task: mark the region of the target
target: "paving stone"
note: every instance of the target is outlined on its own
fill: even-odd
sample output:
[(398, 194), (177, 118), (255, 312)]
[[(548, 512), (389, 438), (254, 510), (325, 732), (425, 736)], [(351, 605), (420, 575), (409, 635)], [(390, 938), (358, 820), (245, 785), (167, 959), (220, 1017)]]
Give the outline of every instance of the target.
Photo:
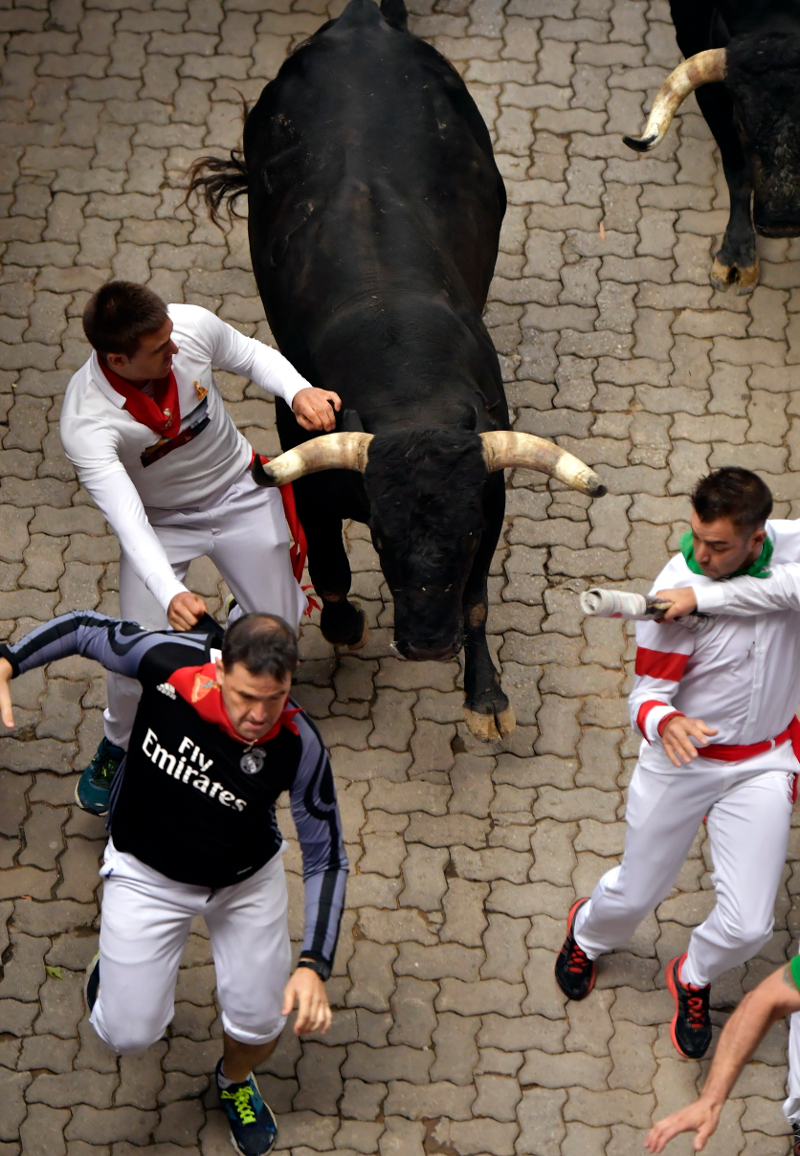
[(433, 1036), (435, 1048), (435, 1062), (430, 1070), (430, 1076), (433, 1081), (443, 1080), (462, 1086), (472, 1085), (474, 1076), (474, 1071), (478, 1058), (478, 1052), (475, 1042), (475, 1037), (480, 1025), (480, 1020), (476, 1017), (470, 1017), (445, 1011), (439, 1013), (437, 1026)]
[(63, 1129), (70, 1119), (70, 1113), (65, 1109), (53, 1109), (40, 1104), (32, 1104), (20, 1128), (19, 1135), (22, 1142), (22, 1150), (32, 1156), (64, 1156), (66, 1148)]

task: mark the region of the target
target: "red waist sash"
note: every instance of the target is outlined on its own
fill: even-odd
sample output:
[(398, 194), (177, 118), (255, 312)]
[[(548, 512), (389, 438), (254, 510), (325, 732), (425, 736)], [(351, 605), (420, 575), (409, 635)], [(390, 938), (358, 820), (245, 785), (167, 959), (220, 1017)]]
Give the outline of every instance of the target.
[(766, 752), (791, 740), (795, 755), (800, 762), (800, 720), (795, 714), (786, 730), (774, 738), (753, 744), (711, 744), (705, 747), (697, 747), (698, 755), (715, 760), (730, 762), (746, 759)]

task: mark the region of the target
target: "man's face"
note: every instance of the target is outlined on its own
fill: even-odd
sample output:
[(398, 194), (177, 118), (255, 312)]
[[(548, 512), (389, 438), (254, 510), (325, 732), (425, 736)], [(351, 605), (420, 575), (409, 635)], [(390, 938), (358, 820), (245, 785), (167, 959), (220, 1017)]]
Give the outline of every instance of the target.
[(254, 675), (249, 672), (243, 663), (234, 663), (227, 671), (223, 665), (221, 659), (216, 659), (216, 677), (221, 689), (222, 699), (232, 724), (240, 735), (249, 742), (259, 741), (272, 728), (277, 721), (286, 703), (291, 686), (291, 674), (287, 673), (280, 681), (267, 674)]
[(743, 531), (728, 518), (722, 518), (709, 522), (701, 521), (695, 511), (691, 513), (691, 527), (693, 538), (694, 556), (704, 574), (713, 579), (726, 577), (755, 561), (760, 554), (766, 534), (764, 527), (751, 531)]
[(165, 377), (170, 371), (173, 357), (178, 351), (178, 347), (172, 339), (173, 322), (168, 318), (159, 330), (142, 336), (136, 353), (130, 358), (120, 353), (111, 353), (106, 355), (106, 361), (110, 368), (120, 376), (134, 384), (144, 384), (151, 380)]

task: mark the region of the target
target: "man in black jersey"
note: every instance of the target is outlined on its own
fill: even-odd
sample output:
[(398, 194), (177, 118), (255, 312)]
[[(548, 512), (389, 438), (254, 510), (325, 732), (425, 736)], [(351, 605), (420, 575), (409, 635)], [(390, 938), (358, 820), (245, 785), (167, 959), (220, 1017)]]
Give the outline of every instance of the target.
[[(324, 984), (330, 973), (343, 906), (347, 864), (329, 757), (314, 726), (288, 698), (297, 659), (296, 637), (282, 619), (266, 614), (244, 614), (224, 634), (207, 618), (211, 631), (153, 632), (91, 612), (72, 612), (34, 630), (12, 646), (0, 645), (0, 715), (7, 728), (14, 725), (8, 682), (18, 674), (74, 653), (95, 659), (108, 669), (138, 680), (143, 688), (128, 751), (113, 783), (107, 826), (111, 834), (101, 871), (104, 882), (99, 955), (88, 970), (87, 995), (94, 1029), (118, 1055), (142, 1051), (160, 1038), (172, 1018), (177, 971), (194, 915), (203, 914), (209, 930), (224, 1028), (223, 1053), (215, 1074), (235, 1147), (245, 1156), (263, 1156), (273, 1148), (278, 1131), (273, 1114), (260, 1095), (251, 1072), (271, 1054), (290, 1011), (298, 1005), (295, 1033), (327, 1030), (332, 1018)], [(275, 800), (287, 789), (302, 851), (305, 892), (305, 936), (297, 968), (292, 976), (282, 838), (275, 819)]]

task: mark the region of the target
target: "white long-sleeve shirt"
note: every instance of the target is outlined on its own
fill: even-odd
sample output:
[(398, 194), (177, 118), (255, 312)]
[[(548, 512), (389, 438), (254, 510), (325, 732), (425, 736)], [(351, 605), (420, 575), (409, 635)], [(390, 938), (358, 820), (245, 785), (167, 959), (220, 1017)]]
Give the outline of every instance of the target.
[[(72, 378), (66, 390), (60, 423), (61, 442), (81, 481), (113, 529), (133, 569), (165, 610), (174, 596), (187, 588), (176, 578), (166, 554), (149, 521), (147, 507), (172, 510), (201, 505), (222, 494), (247, 467), (253, 451), (227, 412), (212, 375), (212, 366), (248, 377), (266, 391), (284, 399), (290, 406), (297, 392), (310, 385), (277, 350), (243, 335), (201, 306), (174, 304), (167, 307), (173, 326), (172, 339), (178, 347), (171, 366), (177, 382), (181, 419), (180, 433), (192, 429), (194, 437), (176, 446), (135, 419), (125, 408), (125, 398), (111, 387), (95, 352)], [(164, 456), (148, 454), (157, 446)]]
[[(673, 557), (657, 578), (651, 591), (692, 586), (697, 596), (699, 610), (717, 615), (710, 627), (696, 636), (677, 623), (659, 625), (651, 621), (637, 622), (636, 679), (628, 701), (632, 723), (651, 744), (660, 744), (658, 724), (676, 710), (719, 729), (710, 741), (716, 744), (752, 744), (773, 738), (786, 729), (800, 701), (800, 567), (781, 565), (800, 562), (800, 521), (771, 520), (766, 528), (775, 548), (770, 565), (778, 568), (771, 579), (745, 578), (720, 582), (692, 572), (681, 554)], [(793, 584), (790, 572), (794, 572), (794, 595), (788, 593)]]

